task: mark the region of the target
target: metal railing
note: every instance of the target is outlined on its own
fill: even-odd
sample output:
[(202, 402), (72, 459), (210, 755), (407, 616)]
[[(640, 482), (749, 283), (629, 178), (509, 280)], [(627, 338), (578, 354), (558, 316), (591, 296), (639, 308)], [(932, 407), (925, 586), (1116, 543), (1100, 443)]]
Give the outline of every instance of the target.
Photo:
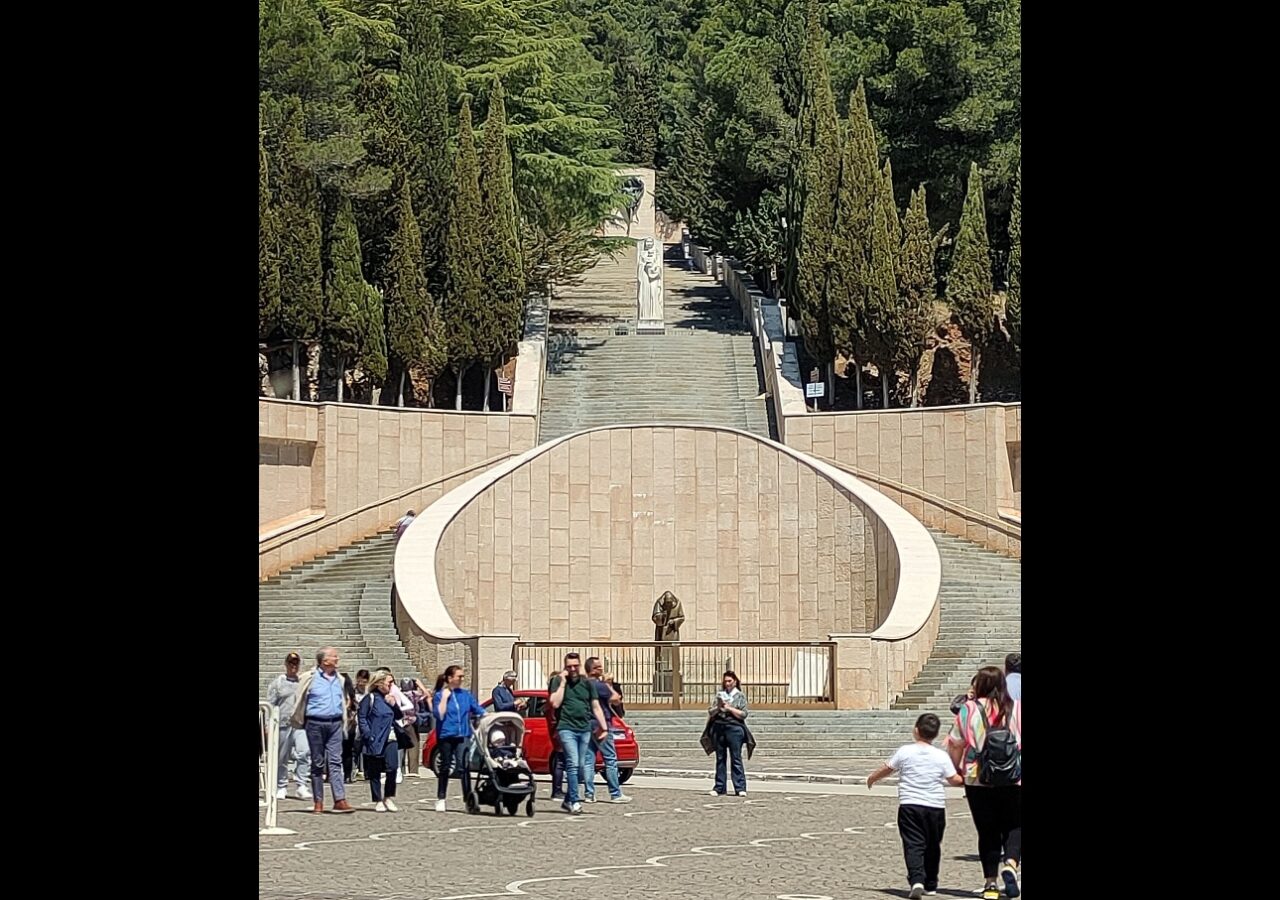
[(259, 786), (264, 798), (259, 803), (260, 807), (265, 806), (266, 810), (264, 826), (260, 830), (260, 835), (291, 835), (297, 832), (277, 826), (278, 805), (276, 784), (279, 756), (280, 726), (279, 709), (273, 704), (260, 700), (259, 707), (259, 720), (262, 743), (259, 766)]
[(832, 642), (678, 642), (519, 642), (513, 646), (513, 667), (519, 675), (521, 688), (544, 689), (552, 675), (560, 671), (565, 653), (578, 652), (584, 660), (590, 656), (600, 656), (606, 674), (612, 675), (621, 688), (626, 708), (644, 710), (707, 709), (721, 687), (723, 674), (727, 669), (737, 673), (752, 709), (831, 709), (836, 707), (836, 644)]

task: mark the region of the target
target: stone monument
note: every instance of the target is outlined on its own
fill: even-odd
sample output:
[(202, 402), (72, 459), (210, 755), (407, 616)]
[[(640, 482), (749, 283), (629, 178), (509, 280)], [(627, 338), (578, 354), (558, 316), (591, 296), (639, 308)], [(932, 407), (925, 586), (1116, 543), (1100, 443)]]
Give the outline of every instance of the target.
[[(651, 619), (655, 626), (655, 642), (679, 641), (679, 629), (686, 618), (681, 604), (677, 597), (668, 590), (656, 600), (651, 615)], [(657, 647), (655, 655), (655, 668), (653, 680), (653, 691), (655, 695), (671, 695), (673, 688), (674, 649), (670, 647)]]
[(652, 237), (645, 237), (637, 242), (637, 280), (638, 286), (637, 333), (651, 332), (662, 333), (664, 329), (663, 286), (663, 277), (661, 251), (656, 239)]

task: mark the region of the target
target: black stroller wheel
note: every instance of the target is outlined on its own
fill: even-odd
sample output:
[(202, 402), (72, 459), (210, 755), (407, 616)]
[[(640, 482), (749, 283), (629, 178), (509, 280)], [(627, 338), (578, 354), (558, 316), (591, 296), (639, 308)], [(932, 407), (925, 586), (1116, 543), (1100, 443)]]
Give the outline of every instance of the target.
[(526, 817), (534, 817), (534, 804), (531, 798), (525, 805), (526, 809)]

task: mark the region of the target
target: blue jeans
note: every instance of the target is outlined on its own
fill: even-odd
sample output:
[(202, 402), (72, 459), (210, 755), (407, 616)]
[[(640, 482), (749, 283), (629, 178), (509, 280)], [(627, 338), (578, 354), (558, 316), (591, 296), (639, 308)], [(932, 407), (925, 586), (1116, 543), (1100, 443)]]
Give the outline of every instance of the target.
[(310, 779), (315, 802), (322, 802), (324, 794), (324, 772), (319, 764), (320, 759), (327, 761), (327, 769), (330, 774), (330, 786), (335, 802), (345, 800), (345, 789), (342, 764), (343, 721), (340, 717), (331, 721), (320, 721), (309, 718), (305, 719), (305, 728), (311, 755), (312, 765)]
[[(564, 748), (567, 789), (565, 803), (569, 805), (580, 802), (579, 784), (582, 779), (584, 761), (591, 752), (590, 747), (592, 737), (590, 731), (578, 732), (560, 729), (558, 735)], [(593, 753), (590, 758), (593, 767), (594, 759)]]
[(715, 725), (713, 730), (716, 752), (715, 789), (718, 794), (726, 793), (726, 756), (731, 758), (732, 781), (736, 793), (746, 792), (746, 783), (745, 772), (742, 760), (742, 747), (745, 741), (745, 731), (741, 725), (724, 723)]
[(590, 743), (590, 757), (582, 764), (582, 774), (585, 796), (594, 798), (594, 758), (597, 751), (601, 752), (605, 765), (605, 776), (610, 796), (616, 799), (622, 792), (619, 782), (616, 746), (611, 732), (601, 742), (593, 736)]
[(563, 750), (553, 750), (550, 763), (552, 776), (552, 795), (553, 799), (563, 797), (564, 767), (564, 755)]

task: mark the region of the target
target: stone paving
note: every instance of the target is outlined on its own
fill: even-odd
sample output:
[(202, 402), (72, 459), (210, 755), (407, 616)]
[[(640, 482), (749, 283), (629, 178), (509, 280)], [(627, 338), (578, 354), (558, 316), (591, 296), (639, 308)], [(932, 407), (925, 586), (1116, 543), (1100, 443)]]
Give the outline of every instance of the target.
[[(564, 814), (541, 784), (535, 817), (494, 817), (491, 812), (472, 817), (461, 810), (458, 784), (451, 784), (450, 812), (434, 813), (435, 780), (406, 778), (398, 793), (399, 814), (375, 814), (364, 782), (349, 787), (348, 796), (360, 811), (348, 816), (309, 814), (309, 805), (293, 799), (282, 801), (278, 824), (296, 831), (297, 835), (259, 837), (260, 899), (271, 900), (472, 900), (494, 897), (563, 897), (620, 900), (643, 897), (769, 900), (848, 900), (906, 896), (905, 873), (897, 830), (894, 789), (845, 786), (751, 784), (748, 798), (712, 798), (686, 780), (637, 778), (625, 788), (635, 801), (629, 805), (587, 804), (581, 817)], [(939, 896), (972, 897), (982, 878), (976, 856), (976, 834), (960, 791), (951, 791)]]

